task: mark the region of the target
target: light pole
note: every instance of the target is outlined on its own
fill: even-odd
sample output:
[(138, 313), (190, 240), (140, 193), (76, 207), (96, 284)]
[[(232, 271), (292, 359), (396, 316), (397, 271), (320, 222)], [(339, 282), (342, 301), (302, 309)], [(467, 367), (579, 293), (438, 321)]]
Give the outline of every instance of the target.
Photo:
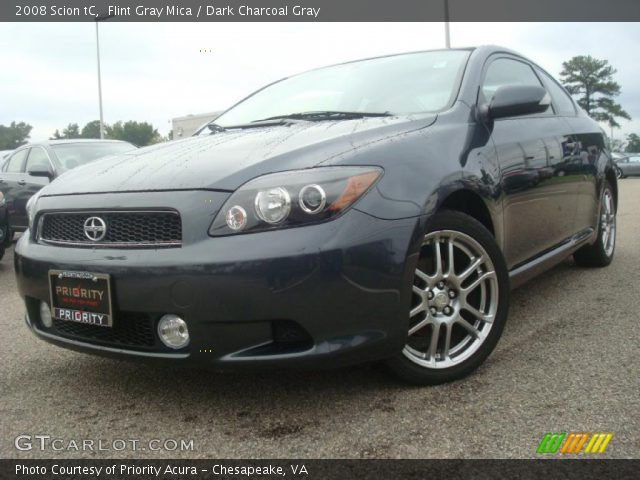
[(450, 32), (449, 11), (449, 7), (448, 0), (444, 0), (444, 12), (445, 34), (445, 45), (447, 49), (451, 48), (450, 39)]
[(98, 86), (99, 108), (99, 120), (100, 124), (99, 127), (100, 135), (100, 139), (104, 139), (104, 133), (103, 110), (102, 99), (101, 76), (100, 58), (99, 37), (99, 22), (97, 18), (95, 23), (96, 37), (97, 64)]
[(99, 38), (99, 21), (105, 20), (114, 16), (115, 15), (98, 15), (95, 20), (96, 40), (97, 67), (98, 83), (99, 111), (99, 120), (100, 124), (99, 128), (100, 132), (100, 139), (104, 139), (104, 132), (103, 107), (102, 98), (101, 75), (100, 55)]

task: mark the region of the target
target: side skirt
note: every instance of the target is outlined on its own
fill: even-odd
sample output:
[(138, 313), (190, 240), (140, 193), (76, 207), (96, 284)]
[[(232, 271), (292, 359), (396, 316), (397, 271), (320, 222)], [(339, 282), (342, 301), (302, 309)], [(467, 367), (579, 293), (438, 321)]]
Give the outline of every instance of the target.
[(516, 267), (509, 272), (510, 282), (511, 289), (515, 289), (531, 279), (559, 263), (584, 245), (595, 242), (597, 235), (597, 231), (591, 227), (576, 234), (561, 244)]

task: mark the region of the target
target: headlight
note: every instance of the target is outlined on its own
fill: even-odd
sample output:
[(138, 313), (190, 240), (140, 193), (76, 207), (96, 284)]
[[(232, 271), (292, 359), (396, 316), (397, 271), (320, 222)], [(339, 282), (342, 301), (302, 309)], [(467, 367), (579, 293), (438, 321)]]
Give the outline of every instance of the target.
[(382, 174), (382, 169), (374, 167), (321, 167), (311, 169), (283, 172), (265, 175), (250, 181), (233, 193), (218, 214), (210, 228), (209, 233), (214, 236), (253, 232), (281, 228), (298, 226), (325, 221), (341, 214), (373, 186)]
[(33, 222), (35, 217), (36, 209), (36, 205), (38, 198), (38, 194), (35, 194), (27, 201), (26, 208), (28, 219), (29, 229), (33, 232)]

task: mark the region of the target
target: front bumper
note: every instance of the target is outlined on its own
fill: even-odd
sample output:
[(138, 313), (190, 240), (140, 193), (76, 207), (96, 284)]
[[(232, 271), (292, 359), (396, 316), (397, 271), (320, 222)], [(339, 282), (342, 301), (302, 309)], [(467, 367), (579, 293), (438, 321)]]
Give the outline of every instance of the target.
[[(414, 268), (411, 252), (417, 219), (382, 220), (352, 209), (340, 218), (323, 224), (270, 232), (213, 238), (206, 235), (207, 223), (199, 224), (205, 235), (185, 234), (182, 248), (125, 250), (57, 247), (36, 243), (31, 235), (24, 235), (16, 245), (15, 266), (19, 291), (27, 306), (27, 324), (42, 339), (64, 347), (99, 354), (132, 358), (172, 359), (180, 363), (204, 363), (218, 366), (255, 364), (323, 367), (344, 365), (385, 358), (401, 350), (406, 337), (410, 296), (409, 287)], [(115, 326), (128, 327), (125, 323), (144, 314), (150, 323), (155, 342), (141, 346), (84, 336), (81, 332), (45, 328), (39, 320), (38, 302), (49, 299), (47, 272), (51, 269), (111, 274)], [(191, 339), (189, 346), (179, 351), (167, 349), (158, 341), (155, 326), (159, 317), (166, 313), (177, 313), (187, 322)], [(188, 221), (183, 221), (183, 229), (191, 228)]]

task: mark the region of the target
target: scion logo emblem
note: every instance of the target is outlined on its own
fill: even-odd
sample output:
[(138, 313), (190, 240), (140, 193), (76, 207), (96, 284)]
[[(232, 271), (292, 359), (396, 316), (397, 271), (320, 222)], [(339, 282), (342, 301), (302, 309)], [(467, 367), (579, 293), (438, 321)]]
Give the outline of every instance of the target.
[(84, 233), (87, 238), (92, 241), (97, 242), (103, 239), (107, 232), (107, 227), (105, 222), (102, 218), (98, 217), (89, 217), (84, 223)]

